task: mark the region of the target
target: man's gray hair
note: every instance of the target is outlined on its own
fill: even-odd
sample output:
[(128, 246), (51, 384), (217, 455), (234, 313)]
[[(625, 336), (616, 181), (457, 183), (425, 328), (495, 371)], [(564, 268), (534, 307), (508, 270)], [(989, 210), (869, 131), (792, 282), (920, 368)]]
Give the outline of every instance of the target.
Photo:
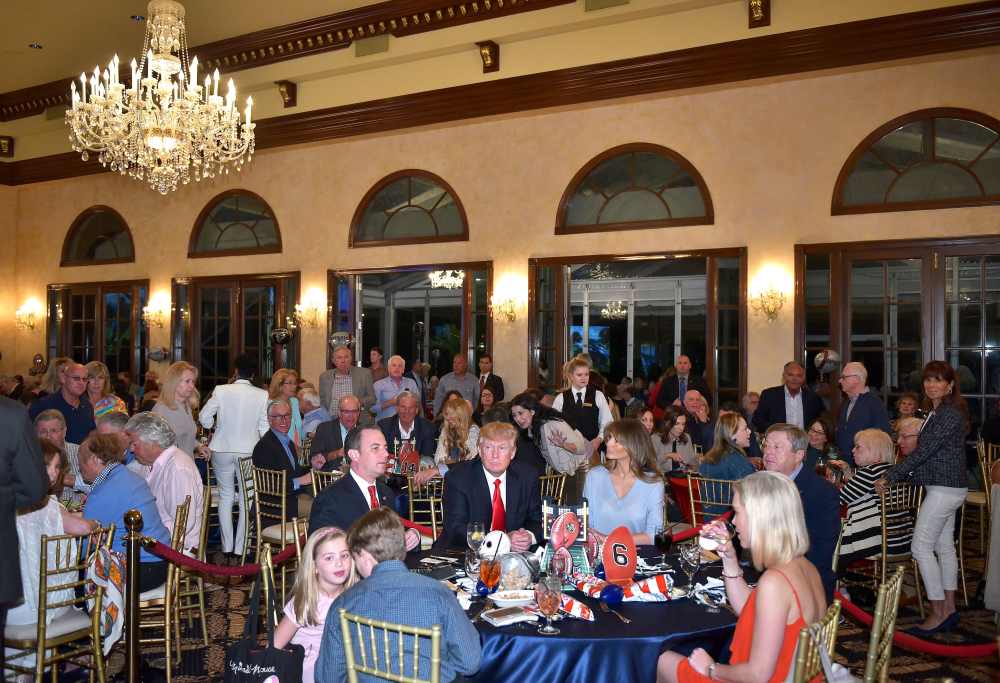
[(58, 409), (48, 409), (39, 413), (34, 420), (34, 425), (37, 427), (42, 421), (59, 421), (65, 430), (67, 427), (66, 421), (64, 416)]
[(291, 404), (289, 400), (285, 398), (279, 398), (270, 400), (267, 405), (267, 414), (270, 418), (272, 408), (277, 405), (283, 405), (288, 406), (291, 410)]
[(97, 426), (105, 425), (109, 425), (117, 432), (125, 431), (130, 417), (126, 414), (121, 412), (115, 411), (106, 414), (98, 418), (96, 421)]
[(352, 394), (348, 394), (341, 397), (338, 401), (338, 410), (342, 407), (346, 401), (352, 401), (358, 404), (360, 409), (361, 402), (359, 398)]
[(404, 399), (411, 399), (419, 404), (419, 399), (415, 393), (408, 389), (400, 392), (397, 396), (397, 403)]
[(352, 349), (348, 346), (343, 344), (339, 344), (332, 349), (334, 354), (341, 350), (347, 350), (353, 357), (353, 353)]
[(310, 389), (305, 389), (300, 392), (300, 400), (309, 403), (314, 406), (320, 406), (321, 404), (319, 396), (317, 391)]
[(176, 433), (168, 421), (160, 415), (150, 412), (139, 412), (126, 422), (125, 431), (135, 436), (139, 441), (156, 445), (164, 449), (168, 448), (176, 443)]
[(765, 433), (765, 441), (771, 435), (775, 433), (783, 433), (785, 434), (793, 452), (806, 451), (809, 446), (809, 441), (807, 433), (797, 426), (787, 423), (775, 423), (769, 427)]

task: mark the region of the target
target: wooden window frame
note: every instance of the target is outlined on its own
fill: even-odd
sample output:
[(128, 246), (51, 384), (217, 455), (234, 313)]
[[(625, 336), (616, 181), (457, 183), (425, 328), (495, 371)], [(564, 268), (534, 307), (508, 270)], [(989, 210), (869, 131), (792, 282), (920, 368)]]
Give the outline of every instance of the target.
[[(469, 241), (469, 228), (468, 217), (461, 199), (452, 186), (439, 176), (429, 171), (418, 169), (404, 169), (392, 173), (380, 179), (366, 192), (352, 216), (348, 238), (348, 248), (362, 248), (401, 245), (408, 245)], [(462, 222), (462, 233), (455, 235), (373, 240), (358, 240), (358, 232), (361, 220), (367, 208), (376, 195), (388, 185), (404, 177), (419, 177), (437, 184), (449, 194), (454, 202)]]
[[(858, 161), (877, 142), (884, 136), (902, 126), (924, 120), (939, 118), (955, 118), (965, 120), (985, 126), (1000, 134), (1000, 121), (982, 112), (961, 108), (940, 107), (923, 109), (908, 113), (893, 119), (875, 129), (856, 146), (842, 166), (834, 186), (831, 204), (831, 215), (853, 215), (858, 214), (965, 207), (1000, 205), (1000, 195), (978, 199), (964, 199), (934, 200), (849, 206), (844, 205), (842, 199), (844, 187)], [(993, 149), (1000, 146), (1000, 140), (992, 144)], [(932, 154), (932, 161), (937, 159)], [(932, 140), (934, 134), (932, 124)], [(991, 148), (987, 147), (983, 153)]]
[[(94, 205), (81, 212), (74, 220), (67, 232), (62, 247), (60, 263), (60, 267), (74, 267), (131, 263), (135, 262), (135, 242), (128, 224), (118, 211), (108, 205)], [(123, 257), (112, 259), (85, 259), (73, 258), (69, 253), (70, 245), (76, 233), (82, 226), (85, 220), (92, 214), (106, 212), (113, 214), (120, 222), (128, 237), (132, 253), (131, 257)]]
[[(236, 188), (220, 193), (207, 202), (198, 215), (195, 221), (189, 238), (188, 253), (188, 258), (207, 258), (231, 256), (282, 253), (283, 244), (280, 225), (273, 207), (261, 196), (249, 190)], [(204, 222), (219, 203), (233, 196), (246, 196), (257, 200), (266, 207), (274, 223), (277, 243), (271, 246), (211, 251), (197, 251), (197, 242)]]
[[(672, 149), (657, 144), (636, 142), (622, 145), (604, 151), (591, 159), (577, 171), (564, 191), (558, 205), (554, 233), (558, 235), (577, 234), (699, 225), (714, 225), (714, 205), (707, 185), (697, 168), (685, 157)], [(579, 185), (597, 166), (614, 157), (635, 152), (651, 152), (670, 159), (693, 178), (701, 194), (705, 207), (705, 215), (699, 217), (677, 218), (590, 225), (570, 226), (565, 223), (569, 202), (576, 192)]]

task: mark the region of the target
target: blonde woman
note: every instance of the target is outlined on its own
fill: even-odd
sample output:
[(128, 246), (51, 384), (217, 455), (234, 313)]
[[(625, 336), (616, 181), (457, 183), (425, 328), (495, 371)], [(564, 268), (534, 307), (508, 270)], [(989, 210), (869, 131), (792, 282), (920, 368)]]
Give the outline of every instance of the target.
[(441, 411), (443, 418), (441, 432), (439, 436), (433, 464), (417, 473), (414, 480), (421, 486), (435, 477), (444, 476), (450, 465), (466, 460), (471, 460), (478, 456), (479, 427), (472, 422), (472, 410), (468, 401), (457, 394), (446, 400)]
[(87, 395), (94, 412), (94, 420), (112, 412), (120, 412), (127, 415), (128, 411), (124, 401), (113, 393), (109, 371), (106, 365), (99, 361), (93, 361), (85, 365), (87, 373)]
[(65, 357), (57, 357), (50, 362), (41, 381), (38, 397), (60, 392), (64, 381), (64, 372), (67, 365), (73, 362), (71, 358)]
[(160, 395), (151, 411), (165, 418), (174, 430), (176, 437), (175, 445), (184, 452), (194, 457), (208, 458), (210, 454), (206, 446), (200, 445), (197, 440), (197, 426), (193, 418), (193, 412), (198, 408), (199, 400), (196, 384), (198, 373), (197, 368), (183, 360), (170, 365), (163, 376)]
[(301, 645), (305, 650), (302, 683), (313, 683), (315, 666), (319, 653), (326, 619), (333, 601), (359, 580), (347, 545), (345, 532), (335, 527), (322, 527), (313, 532), (303, 549), (301, 566), (297, 572), (291, 598), (285, 606), (283, 618), (276, 629), (274, 639), (276, 648), (284, 648), (289, 642)]
[(299, 379), (296, 370), (284, 368), (276, 371), (272, 376), (268, 391), (270, 400), (286, 399), (291, 407), (291, 427), (287, 435), (297, 447), (301, 447), (302, 435), (302, 417), (297, 396)]
[(750, 549), (754, 568), (763, 572), (756, 587), (752, 589), (746, 582), (724, 522), (712, 522), (701, 532), (722, 541), (716, 552), (723, 558), (722, 573), (729, 604), (739, 616), (733, 637), (729, 664), (717, 664), (704, 649), (696, 648), (688, 658), (670, 650), (659, 657), (657, 669), (657, 682), (750, 681), (766, 681), (777, 683), (786, 679), (792, 665), (798, 636), (803, 627), (820, 619), (826, 610), (824, 589), (817, 570), (805, 557), (809, 542), (800, 495), (793, 481), (781, 473), (762, 471), (750, 475), (734, 484), (733, 522), (743, 547)]

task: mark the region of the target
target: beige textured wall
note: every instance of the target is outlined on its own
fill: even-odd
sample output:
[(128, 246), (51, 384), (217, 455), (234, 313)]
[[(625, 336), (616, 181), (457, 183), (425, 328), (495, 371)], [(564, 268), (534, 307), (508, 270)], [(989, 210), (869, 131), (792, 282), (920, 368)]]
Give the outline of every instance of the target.
[[(794, 243), (996, 233), (1000, 224), (1000, 207), (831, 217), (830, 200), (835, 178), (851, 149), (874, 128), (903, 113), (930, 106), (963, 106), (1000, 117), (1000, 90), (984, 87), (983, 74), (1000, 73), (1000, 51), (994, 50), (931, 60), (742, 84), (578, 108), (480, 120), (359, 139), (281, 149), (261, 154), (241, 175), (185, 189), (165, 198), (116, 176), (103, 175), (18, 188), (16, 303), (0, 302), (5, 310), (30, 296), (43, 297), (47, 283), (149, 277), (152, 291), (167, 290), (172, 276), (300, 270), (303, 288), (325, 288), (327, 268), (386, 266), (467, 260), (493, 260), (496, 281), (515, 282), (524, 297), (529, 257), (682, 250), (747, 245), (750, 279), (765, 265), (776, 265), (792, 276)], [(553, 236), (556, 205), (572, 175), (593, 156), (610, 147), (635, 140), (662, 144), (686, 156), (702, 173), (712, 193), (716, 215), (715, 225), (578, 236)], [(470, 242), (385, 249), (346, 249), (348, 224), (361, 196), (383, 175), (407, 167), (423, 168), (446, 178), (464, 203), (470, 222)], [(281, 255), (187, 260), (186, 251), (191, 225), (207, 199), (229, 187), (245, 187), (266, 197), (280, 221), (285, 248)], [(93, 268), (58, 268), (59, 248), (67, 227), (80, 211), (98, 202), (114, 206), (130, 224), (136, 239), (137, 263)], [(788, 304), (774, 324), (750, 316), (748, 386), (769, 386), (793, 353), (792, 305)], [(515, 390), (524, 386), (527, 364), (527, 324), (522, 307), (516, 322), (494, 324), (494, 349), (497, 368)], [(314, 378), (323, 367), (323, 332), (307, 329), (303, 342), (303, 374)], [(25, 367), (41, 339), (40, 332), (30, 339), (18, 335), (17, 367)], [(166, 330), (154, 330), (152, 343), (166, 345)]]
[(17, 307), (15, 293), (16, 226), (17, 220), (17, 191), (14, 187), (0, 186), (0, 352), (3, 356), (0, 360), (0, 369), (5, 371), (14, 368), (16, 349), (14, 330), (14, 313)]

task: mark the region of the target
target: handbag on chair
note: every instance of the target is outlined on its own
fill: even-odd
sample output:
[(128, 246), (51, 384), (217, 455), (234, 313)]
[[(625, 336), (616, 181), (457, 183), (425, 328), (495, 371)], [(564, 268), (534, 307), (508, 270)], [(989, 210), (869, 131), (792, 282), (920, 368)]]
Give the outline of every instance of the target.
[(267, 631), (267, 643), (262, 648), (258, 643), (258, 629), (261, 583), (266, 580), (263, 571), (254, 584), (251, 597), (247, 622), (242, 639), (230, 646), (226, 652), (224, 683), (253, 683), (298, 682), (302, 680), (302, 674), (305, 651), (301, 645), (289, 643), (285, 648), (276, 648), (274, 644), (274, 625), (272, 616), (275, 612), (275, 600), (273, 587), (267, 591), (269, 602), (266, 611), (265, 623)]

